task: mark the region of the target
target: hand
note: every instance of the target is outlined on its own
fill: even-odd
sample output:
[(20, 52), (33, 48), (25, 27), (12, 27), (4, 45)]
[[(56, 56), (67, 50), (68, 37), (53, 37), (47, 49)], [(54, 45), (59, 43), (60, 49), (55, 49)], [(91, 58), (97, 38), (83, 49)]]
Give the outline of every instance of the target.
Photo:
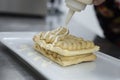
[(93, 3), (95, 5), (99, 5), (106, 1), (107, 0), (94, 0)]

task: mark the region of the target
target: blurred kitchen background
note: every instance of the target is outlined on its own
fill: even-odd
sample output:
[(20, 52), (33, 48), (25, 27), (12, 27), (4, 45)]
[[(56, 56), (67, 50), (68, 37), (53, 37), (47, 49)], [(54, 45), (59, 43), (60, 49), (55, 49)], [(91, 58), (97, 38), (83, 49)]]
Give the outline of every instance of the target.
[[(35, 32), (46, 31), (54, 29), (61, 26), (64, 26), (65, 18), (67, 14), (68, 10), (67, 6), (65, 5), (65, 1), (63, 0), (0, 0), (0, 32)], [(97, 36), (96, 40), (93, 41), (100, 46), (102, 52), (109, 54), (118, 58), (120, 58), (120, 55), (118, 55), (119, 49), (119, 48), (110, 42), (104, 37), (103, 32), (100, 26), (95, 13), (94, 8), (92, 5), (88, 5), (85, 10), (80, 12), (76, 12), (69, 24), (68, 27), (69, 25), (70, 32), (74, 35), (79, 36), (77, 37), (82, 37), (86, 39), (90, 39), (91, 40), (94, 36), (92, 35), (96, 35)]]
[[(64, 0), (0, 0), (0, 32), (35, 32), (46, 31), (51, 30), (60, 26), (64, 26), (65, 17), (67, 14), (68, 9), (65, 4)], [(83, 11), (79, 13), (77, 11), (73, 17), (69, 25), (69, 27), (71, 31), (71, 33), (80, 37), (84, 37), (85, 39), (89, 39), (94, 38), (94, 42), (100, 46), (101, 47), (101, 51), (112, 56), (120, 59), (120, 55), (117, 53), (120, 53), (120, 52), (119, 48), (110, 42), (106, 39), (105, 39), (103, 34), (102, 29), (101, 29), (95, 14), (94, 9), (92, 5), (90, 5)], [(17, 61), (9, 54), (6, 53), (13, 53), (6, 48), (6, 47), (1, 44), (0, 45), (0, 71), (3, 70), (0, 73), (0, 80), (40, 80), (40, 79), (34, 79), (38, 77), (31, 77), (36, 74), (32, 73), (29, 73), (30, 70), (28, 70), (22, 66), (21, 67), (21, 63), (18, 64), (19, 61)], [(41, 80), (45, 80), (42, 77)], [(5, 73), (2, 76), (1, 74)]]
[[(0, 32), (35, 32), (46, 31), (54, 29), (61, 26), (64, 26), (65, 17), (66, 17), (68, 9), (65, 4), (64, 0), (0, 0)], [(88, 5), (85, 10), (80, 12), (76, 12), (69, 24), (69, 26), (68, 24), (71, 33), (77, 36), (82, 37), (86, 39), (89, 39), (94, 37), (93, 35), (99, 36), (95, 42), (100, 46), (101, 46), (101, 51), (108, 54), (109, 52), (109, 54), (118, 58), (120, 58), (120, 57), (118, 54), (119, 48), (110, 42), (104, 37), (103, 32), (100, 26), (95, 13), (92, 5)]]
[[(60, 27), (58, 26), (64, 25), (65, 16), (66, 16), (68, 10), (65, 4), (64, 0), (0, 0), (0, 31), (33, 31), (37, 31), (41, 30), (41, 28), (46, 30), (46, 28), (49, 29), (51, 29), (55, 27)], [(79, 29), (81, 24), (83, 26), (88, 28), (93, 31), (97, 34), (103, 37), (102, 30), (100, 28), (96, 18), (95, 15), (94, 11), (92, 6), (88, 6), (85, 11), (84, 11), (80, 13), (76, 13), (76, 15), (74, 15), (73, 19), (72, 19), (70, 24), (72, 24), (73, 21), (78, 24), (74, 24), (74, 26), (78, 26)]]

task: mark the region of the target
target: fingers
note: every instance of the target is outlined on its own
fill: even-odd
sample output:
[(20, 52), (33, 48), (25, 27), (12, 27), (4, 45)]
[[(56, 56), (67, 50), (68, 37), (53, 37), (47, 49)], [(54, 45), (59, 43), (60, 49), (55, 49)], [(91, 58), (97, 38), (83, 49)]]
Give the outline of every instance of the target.
[(107, 0), (94, 0), (93, 3), (95, 5), (99, 5), (106, 1)]

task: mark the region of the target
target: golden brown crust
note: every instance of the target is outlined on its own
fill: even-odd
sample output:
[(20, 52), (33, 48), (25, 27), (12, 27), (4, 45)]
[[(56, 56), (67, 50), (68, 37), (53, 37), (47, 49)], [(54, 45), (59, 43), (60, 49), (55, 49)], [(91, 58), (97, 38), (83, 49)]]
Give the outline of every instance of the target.
[(97, 58), (96, 57), (95, 55), (91, 53), (85, 54), (74, 56), (63, 56), (56, 53), (43, 48), (38, 44), (37, 43), (34, 45), (34, 49), (36, 50), (48, 58), (57, 63), (63, 66), (67, 66), (80, 63), (83, 62), (89, 61), (93, 61)]
[(40, 32), (39, 34), (35, 35), (33, 39), (34, 41), (34, 42), (38, 43), (39, 41), (43, 41), (47, 44), (52, 44), (56, 47), (59, 47), (64, 50), (74, 51), (78, 50), (82, 50), (86, 49), (84, 50), (91, 49), (92, 49), (96, 47), (96, 46), (92, 41), (88, 41), (81, 38), (79, 38), (70, 34), (69, 35), (69, 30), (67, 28), (61, 27), (54, 30), (45, 32)]
[(69, 34), (69, 30), (66, 28), (62, 27), (60, 28), (59, 28), (55, 30), (46, 32), (42, 32), (34, 36), (33, 39), (35, 43), (34, 47), (35, 49), (36, 50), (53, 61), (63, 66), (67, 66), (75, 64), (82, 63), (80, 62), (92, 61), (96, 59), (96, 56), (92, 53), (97, 51), (99, 50), (99, 46), (97, 46), (91, 41), (87, 41), (81, 38), (79, 38), (75, 36)]
[[(47, 43), (43, 40), (41, 40), (37, 42), (34, 42), (40, 45), (40, 46), (53, 52), (57, 52), (55, 53), (65, 56), (73, 56), (83, 54), (92, 53), (100, 49), (98, 48), (100, 47), (96, 46), (90, 49), (85, 49), (75, 50), (71, 50), (67, 49), (67, 48), (71, 48), (74, 49), (74, 47), (72, 46), (66, 45), (67, 47), (66, 49), (62, 49), (64, 48), (54, 46), (53, 44)], [(69, 43), (69, 42), (68, 41), (68, 43)], [(77, 46), (77, 45), (76, 44), (76, 46)]]

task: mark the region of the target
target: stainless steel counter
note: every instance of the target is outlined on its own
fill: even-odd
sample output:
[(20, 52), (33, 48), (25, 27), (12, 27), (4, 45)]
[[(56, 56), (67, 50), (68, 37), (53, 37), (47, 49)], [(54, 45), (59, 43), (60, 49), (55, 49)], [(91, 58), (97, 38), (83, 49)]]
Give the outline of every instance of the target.
[[(14, 53), (11, 51), (6, 47), (0, 43), (0, 80), (45, 80), (45, 79), (42, 75), (38, 75), (29, 67), (28, 67), (25, 65), (26, 63), (23, 64), (20, 60), (16, 59), (18, 58), (14, 56), (9, 53)], [(17, 18), (13, 17), (15, 18), (9, 17), (0, 17), (0, 30), (1, 32), (14, 31), (36, 31), (43, 30), (43, 31), (48, 29), (50, 28), (45, 27), (45, 21), (44, 19), (28, 18)]]
[[(19, 59), (15, 56), (10, 54), (12, 53), (14, 53), (2, 44), (0, 42), (0, 80), (45, 80), (47, 79), (43, 77), (43, 76), (39, 74), (38, 76), (37, 71), (35, 71), (29, 67), (28, 67), (24, 61), (18, 60)], [(45, 18), (40, 19), (42, 18), (35, 18), (31, 17), (23, 18), (19, 17), (1, 16), (0, 19), (0, 32), (21, 32), (21, 31), (25, 32), (34, 31), (32, 32), (43, 31), (50, 30), (54, 28), (55, 25), (56, 27), (55, 21), (60, 20), (60, 18), (52, 17), (47, 17), (47, 21)], [(59, 21), (58, 21), (59, 23), (61, 22)], [(49, 27), (50, 26), (52, 27)]]
[(31, 15), (46, 16), (47, 12), (47, 0), (0, 0), (0, 13), (13, 13), (22, 14)]
[[(10, 53), (14, 53), (11, 51), (3, 45), (0, 42), (0, 80), (45, 80), (45, 78), (41, 75), (37, 75), (34, 70), (29, 67), (27, 67), (23, 61), (18, 60), (18, 58), (13, 55), (9, 54)], [(17, 18), (5, 17), (1, 17), (0, 20), (0, 31), (31, 31), (43, 31), (50, 30), (61, 24), (62, 22), (61, 23), (58, 21), (57, 25), (53, 23), (56, 23), (51, 21), (54, 21), (60, 20), (60, 18), (56, 18), (52, 17), (56, 20), (49, 20), (49, 18), (48, 17), (47, 21), (44, 19), (27, 18)], [(73, 29), (71, 28), (73, 34), (77, 35), (78, 36), (82, 36), (86, 39), (94, 40), (95, 43), (101, 46), (101, 51), (105, 53), (109, 53), (109, 54), (114, 56), (115, 57), (119, 58), (120, 54), (117, 53), (120, 53), (120, 52), (119, 48), (118, 48), (112, 44), (108, 41), (99, 37), (95, 34), (89, 30), (85, 28), (82, 26), (80, 30), (78, 29)], [(73, 24), (76, 26), (77, 26), (77, 24)], [(52, 27), (49, 27), (50, 26)]]
[(44, 80), (46, 79), (40, 75), (38, 76), (29, 68), (26, 66), (22, 64), (24, 63), (22, 63), (18, 60), (17, 59), (17, 58), (9, 54), (12, 53), (13, 53), (13, 52), (9, 50), (4, 46), (0, 43), (0, 80), (41, 80), (39, 79)]

